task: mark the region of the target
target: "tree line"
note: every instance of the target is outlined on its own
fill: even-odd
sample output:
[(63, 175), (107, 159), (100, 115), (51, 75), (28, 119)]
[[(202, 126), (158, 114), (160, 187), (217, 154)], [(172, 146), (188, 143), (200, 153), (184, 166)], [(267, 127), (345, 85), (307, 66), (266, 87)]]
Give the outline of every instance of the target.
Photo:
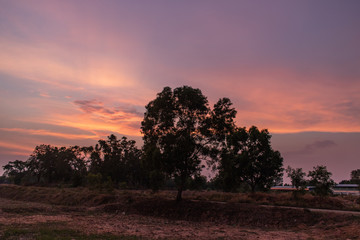
[[(210, 187), (230, 191), (247, 190), (252, 191), (265, 190), (281, 182), (283, 173), (283, 159), (279, 151), (274, 150), (271, 146), (271, 136), (266, 129), (260, 130), (254, 126), (248, 128), (236, 126), (235, 121), (237, 112), (228, 98), (220, 98), (211, 109), (207, 99), (200, 90), (188, 86), (184, 86), (173, 89), (166, 87), (151, 101), (147, 104), (141, 127), (144, 143), (143, 148), (138, 148), (135, 141), (123, 137), (119, 140), (115, 135), (111, 135), (105, 140), (99, 140), (95, 146), (85, 147), (76, 146), (66, 147), (57, 147), (49, 145), (43, 145), (37, 146), (27, 161), (13, 161), (3, 166), (5, 176), (17, 184), (45, 184), (49, 185), (62, 183), (77, 186), (88, 184), (99, 185), (105, 184), (109, 186), (139, 188), (151, 188), (156, 191), (170, 181), (178, 191), (177, 200), (181, 200), (183, 190), (190, 187), (195, 188), (206, 185)], [(201, 172), (206, 166), (217, 172), (216, 176), (208, 183)]]
[[(320, 196), (326, 196), (332, 193), (332, 188), (336, 183), (331, 179), (332, 173), (327, 170), (326, 166), (318, 165), (313, 168), (313, 170), (309, 171), (307, 174), (300, 168), (293, 168), (289, 166), (286, 170), (288, 176), (291, 180), (291, 184), (295, 187), (294, 196), (298, 198), (298, 195), (304, 194), (304, 191), (308, 185), (314, 187), (314, 193)], [(360, 168), (355, 170), (351, 171), (350, 180), (344, 180), (339, 183), (341, 184), (358, 184), (359, 190), (360, 192)], [(308, 178), (309, 179), (305, 179), (306, 174)]]
[(111, 181), (115, 186), (123, 182), (133, 187), (142, 186), (144, 173), (142, 171), (141, 163), (142, 151), (135, 146), (135, 141), (129, 140), (125, 137), (119, 139), (114, 135), (110, 135), (107, 140), (99, 140), (95, 146), (85, 147), (74, 146), (68, 147), (57, 147), (49, 145), (41, 145), (37, 146), (27, 161), (16, 160), (3, 166), (4, 171), (4, 175), (10, 177), (15, 184), (44, 184), (49, 185), (62, 183), (66, 184), (70, 184), (74, 187), (84, 185), (88, 179), (94, 181), (90, 179), (99, 178), (95, 181), (102, 182)]

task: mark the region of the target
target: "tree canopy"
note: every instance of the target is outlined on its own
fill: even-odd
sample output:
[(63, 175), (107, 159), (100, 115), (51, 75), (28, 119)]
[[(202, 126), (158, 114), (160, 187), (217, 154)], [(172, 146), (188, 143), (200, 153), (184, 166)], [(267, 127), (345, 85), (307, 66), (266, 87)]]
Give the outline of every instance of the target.
[(123, 137), (119, 141), (115, 135), (111, 134), (106, 140), (99, 140), (95, 147), (89, 149), (90, 155), (89, 163), (90, 161), (89, 171), (95, 174), (100, 173), (105, 180), (109, 177), (117, 184), (121, 182), (125, 183), (132, 186), (137, 186), (142, 184), (142, 175), (143, 175), (141, 163), (141, 150), (135, 146), (136, 142), (132, 140), (127, 140), (127, 138)]
[(300, 190), (306, 187), (306, 182), (305, 178), (306, 174), (307, 173), (303, 172), (302, 168), (291, 168), (289, 165), (287, 169), (286, 168), (287, 175), (291, 180), (292, 186), (293, 186), (297, 189), (295, 190)]
[(360, 184), (360, 169), (355, 169), (357, 170), (352, 170), (350, 175), (351, 179), (350, 178), (351, 183)]
[(272, 149), (270, 142), (271, 136), (266, 129), (260, 131), (257, 127), (253, 126), (248, 130), (245, 128), (238, 128), (231, 134), (227, 138), (226, 144), (221, 155), (220, 163), (218, 167), (220, 181), (221, 179), (226, 190), (234, 190), (242, 183), (246, 183), (253, 193), (257, 189), (268, 189), (277, 181), (282, 177), (283, 167), (282, 169), (283, 159), (279, 152)]
[(335, 185), (335, 183), (331, 178), (332, 173), (327, 170), (326, 166), (320, 165), (314, 167), (312, 171), (309, 171), (308, 176), (309, 178), (310, 176), (310, 184), (316, 187), (315, 188), (314, 190), (316, 194), (320, 196), (324, 196), (328, 195), (332, 193), (331, 187)]
[(208, 106), (208, 102), (206, 98), (199, 89), (196, 89), (186, 86), (173, 89), (166, 87), (157, 96), (157, 98), (152, 101), (146, 106), (146, 110), (144, 118), (142, 122), (142, 132), (144, 135), (144, 147), (147, 161), (149, 161), (153, 172), (160, 172), (176, 179), (178, 190), (177, 200), (181, 200), (181, 195), (187, 179), (200, 173), (201, 167), (201, 155), (203, 148), (202, 142), (205, 136), (202, 134), (206, 125), (206, 119), (210, 110)]

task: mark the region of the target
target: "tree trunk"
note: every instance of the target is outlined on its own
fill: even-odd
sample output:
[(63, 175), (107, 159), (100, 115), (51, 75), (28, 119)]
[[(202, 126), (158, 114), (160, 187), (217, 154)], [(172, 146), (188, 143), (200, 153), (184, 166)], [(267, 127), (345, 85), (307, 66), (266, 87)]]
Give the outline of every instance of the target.
[(256, 184), (252, 184), (250, 185), (251, 187), (251, 192), (254, 193), (255, 193)]
[(181, 202), (182, 200), (182, 194), (183, 188), (181, 185), (178, 189), (178, 191), (176, 199), (177, 202)]

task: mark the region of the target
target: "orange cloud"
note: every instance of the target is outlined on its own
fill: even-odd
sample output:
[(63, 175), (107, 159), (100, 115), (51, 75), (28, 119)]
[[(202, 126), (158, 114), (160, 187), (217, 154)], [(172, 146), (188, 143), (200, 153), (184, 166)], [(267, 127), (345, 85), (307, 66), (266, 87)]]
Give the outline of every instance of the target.
[(58, 137), (68, 139), (98, 139), (98, 136), (96, 135), (75, 134), (62, 133), (49, 131), (47, 130), (39, 129), (37, 130), (33, 129), (13, 128), (0, 128), (0, 130), (4, 131), (13, 132), (23, 133), (31, 135), (35, 135), (50, 136)]
[(0, 141), (0, 147), (6, 148), (10, 149), (21, 150), (21, 152), (31, 153), (33, 150), (33, 148), (22, 145), (16, 144), (17, 143), (12, 143), (8, 142)]
[(6, 154), (10, 155), (19, 156), (27, 157), (29, 156), (31, 152), (26, 152), (16, 151), (4, 150), (6, 151), (1, 151), (2, 154)]

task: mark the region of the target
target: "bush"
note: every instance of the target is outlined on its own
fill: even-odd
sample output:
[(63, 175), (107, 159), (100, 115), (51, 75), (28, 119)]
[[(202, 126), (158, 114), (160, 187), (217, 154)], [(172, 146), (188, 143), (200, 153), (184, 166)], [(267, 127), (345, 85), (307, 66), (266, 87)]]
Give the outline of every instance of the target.
[(99, 173), (95, 174), (91, 173), (89, 173), (86, 178), (87, 184), (87, 186), (91, 189), (101, 189), (102, 187), (102, 175)]

